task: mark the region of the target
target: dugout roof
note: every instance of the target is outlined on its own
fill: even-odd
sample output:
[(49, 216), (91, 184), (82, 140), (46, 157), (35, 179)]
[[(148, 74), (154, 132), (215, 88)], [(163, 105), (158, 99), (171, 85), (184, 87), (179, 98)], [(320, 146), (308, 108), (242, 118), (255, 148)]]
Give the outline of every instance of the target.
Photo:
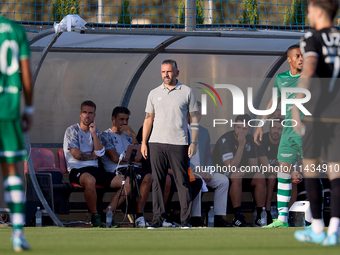
[[(180, 71), (179, 81), (193, 88), (199, 101), (204, 93), (202, 83), (211, 85), (218, 84), (236, 84), (247, 97), (247, 87), (253, 87), (254, 106), (264, 109), (271, 97), (271, 89), (276, 74), (288, 70), (285, 53), (288, 47), (298, 43), (303, 33), (278, 31), (229, 31), (179, 32), (87, 29), (75, 32), (65, 32), (57, 35), (51, 30), (47, 30), (30, 38), (32, 53), (32, 70), (35, 69), (35, 101), (36, 113), (34, 119), (34, 126), (30, 134), (30, 141), (34, 144), (53, 145), (40, 147), (52, 147), (57, 144), (62, 145), (65, 128), (79, 121), (80, 103), (85, 100), (93, 100), (97, 105), (96, 122), (99, 130), (103, 131), (111, 126), (111, 112), (114, 107), (120, 105), (128, 107), (132, 112), (129, 123), (136, 133), (143, 122), (146, 99), (150, 90), (161, 84), (160, 66), (162, 61), (170, 58), (176, 60)], [(217, 90), (224, 105), (217, 104), (208, 96), (208, 115), (202, 117), (201, 125), (212, 128), (212, 118), (233, 119), (232, 96), (228, 90)], [(215, 143), (222, 134), (231, 128), (227, 126), (220, 126), (211, 134), (211, 143)]]

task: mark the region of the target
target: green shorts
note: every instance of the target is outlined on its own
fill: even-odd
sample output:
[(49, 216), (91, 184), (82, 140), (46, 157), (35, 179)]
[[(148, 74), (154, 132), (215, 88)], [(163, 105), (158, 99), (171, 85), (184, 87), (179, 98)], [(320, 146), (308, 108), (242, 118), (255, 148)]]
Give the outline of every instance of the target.
[(27, 155), (24, 141), (20, 121), (18, 120), (0, 120), (0, 162), (11, 163), (19, 162), (25, 160)]
[(279, 162), (294, 164), (301, 158), (303, 158), (302, 147), (302, 138), (299, 136), (295, 136), (293, 137), (281, 137), (280, 144), (279, 143), (278, 153), (277, 157)]

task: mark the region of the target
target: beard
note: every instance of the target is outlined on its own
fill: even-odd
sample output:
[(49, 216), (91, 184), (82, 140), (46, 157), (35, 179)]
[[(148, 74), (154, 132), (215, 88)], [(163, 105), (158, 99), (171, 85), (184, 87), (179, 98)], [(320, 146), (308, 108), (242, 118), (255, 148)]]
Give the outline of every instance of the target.
[(176, 78), (171, 78), (173, 79), (169, 78), (164, 78), (163, 80), (164, 84), (169, 85), (174, 84), (176, 80)]
[(272, 134), (274, 135), (270, 134), (271, 137), (273, 141), (277, 141), (281, 139), (280, 138), (279, 134), (274, 134), (276, 135)]

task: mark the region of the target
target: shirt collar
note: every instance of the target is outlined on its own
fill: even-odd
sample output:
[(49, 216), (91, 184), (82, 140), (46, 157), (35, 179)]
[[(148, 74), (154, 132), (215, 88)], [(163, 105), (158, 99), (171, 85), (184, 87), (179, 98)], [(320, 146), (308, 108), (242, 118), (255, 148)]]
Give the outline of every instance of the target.
[(292, 74), (290, 70), (289, 71), (290, 76), (295, 77), (299, 77), (301, 75), (301, 71), (299, 74), (293, 75)]
[[(174, 88), (171, 90), (169, 91), (176, 90), (180, 90), (183, 84), (181, 83), (177, 80), (177, 82)], [(162, 86), (163, 84), (163, 89), (168, 90), (165, 86), (163, 81)]]

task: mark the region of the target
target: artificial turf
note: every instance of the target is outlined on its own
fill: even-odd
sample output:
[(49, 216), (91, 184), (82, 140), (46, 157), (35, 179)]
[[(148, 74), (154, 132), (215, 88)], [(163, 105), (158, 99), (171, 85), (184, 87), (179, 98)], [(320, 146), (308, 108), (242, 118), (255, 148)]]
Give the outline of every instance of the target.
[[(309, 255), (339, 254), (340, 250), (340, 246), (330, 247), (324, 247), (320, 245), (300, 243), (294, 239), (293, 234), (298, 228), (272, 229), (250, 228), (207, 228), (185, 229), (154, 229), (150, 230), (144, 229), (121, 228), (115, 229), (83, 228), (63, 228), (51, 227), (35, 228), (31, 227), (24, 230), (28, 241), (33, 249), (24, 253), (31, 254), (40, 254), (49, 255), (56, 254), (60, 255), (69, 254), (75, 255), (96, 254), (136, 254), (140, 255), (145, 254), (169, 254), (173, 255), (186, 254), (184, 255), (199, 254), (213, 255), (220, 254), (247, 254), (254, 255), (261, 254), (280, 255), (278, 254), (291, 255), (295, 254), (302, 255), (304, 254)], [(11, 232), (11, 227), (0, 228), (0, 255), (13, 254), (10, 238)]]

